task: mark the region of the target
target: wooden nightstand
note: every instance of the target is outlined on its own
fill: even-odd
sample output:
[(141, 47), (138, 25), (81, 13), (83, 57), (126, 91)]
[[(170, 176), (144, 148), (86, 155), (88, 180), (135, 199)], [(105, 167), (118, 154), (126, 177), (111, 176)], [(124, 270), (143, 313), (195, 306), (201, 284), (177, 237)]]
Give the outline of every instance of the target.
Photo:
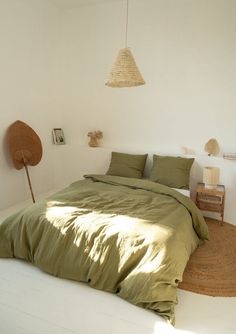
[(196, 191), (196, 204), (199, 209), (204, 211), (215, 212), (220, 214), (221, 218), (220, 223), (221, 221), (221, 225), (223, 224), (224, 214), (225, 192), (225, 186), (223, 185), (218, 185), (217, 188), (212, 189), (208, 188), (205, 187), (204, 183), (198, 183)]

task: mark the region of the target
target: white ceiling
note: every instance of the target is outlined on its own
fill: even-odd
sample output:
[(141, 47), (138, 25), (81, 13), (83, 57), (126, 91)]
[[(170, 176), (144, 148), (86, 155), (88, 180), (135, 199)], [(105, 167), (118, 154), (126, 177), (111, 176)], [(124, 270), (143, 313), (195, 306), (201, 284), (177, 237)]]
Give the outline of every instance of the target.
[(122, 1), (120, 0), (49, 0), (57, 6), (63, 9), (75, 8), (78, 7), (88, 5), (94, 5), (106, 2)]

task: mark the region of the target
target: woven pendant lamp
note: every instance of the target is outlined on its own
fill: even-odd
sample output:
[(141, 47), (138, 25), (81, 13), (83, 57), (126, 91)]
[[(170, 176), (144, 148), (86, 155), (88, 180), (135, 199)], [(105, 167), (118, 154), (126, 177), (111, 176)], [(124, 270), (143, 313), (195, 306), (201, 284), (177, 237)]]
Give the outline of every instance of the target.
[(145, 81), (144, 81), (140, 72), (136, 64), (133, 56), (130, 49), (128, 48), (124, 48), (119, 51), (119, 52), (116, 60), (112, 67), (112, 69), (106, 85), (112, 87), (128, 87), (137, 86), (145, 84)]
[(127, 1), (126, 24), (126, 32), (125, 45), (126, 47), (120, 50), (116, 59), (113, 65), (108, 79), (106, 83), (107, 86), (120, 88), (127, 87), (132, 87), (146, 84), (136, 64), (133, 56), (130, 49), (127, 46), (128, 24), (128, 13), (129, 5), (128, 0)]

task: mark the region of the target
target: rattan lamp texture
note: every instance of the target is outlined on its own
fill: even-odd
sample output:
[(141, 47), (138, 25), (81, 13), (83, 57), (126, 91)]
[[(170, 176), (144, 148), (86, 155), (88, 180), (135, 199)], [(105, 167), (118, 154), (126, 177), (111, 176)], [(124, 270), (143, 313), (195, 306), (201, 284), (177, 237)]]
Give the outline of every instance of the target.
[(119, 51), (119, 52), (116, 60), (113, 66), (109, 77), (107, 82), (106, 83), (107, 86), (114, 87), (122, 88), (123, 87), (129, 87), (142, 85), (146, 84), (136, 64), (133, 56), (130, 49), (128, 48), (124, 48)]
[(120, 88), (127, 87), (132, 87), (146, 84), (137, 66), (131, 51), (127, 46), (128, 23), (128, 12), (129, 4), (127, 0), (126, 25), (126, 31), (125, 48), (120, 49), (117, 57), (113, 65), (108, 79), (106, 83), (107, 86)]

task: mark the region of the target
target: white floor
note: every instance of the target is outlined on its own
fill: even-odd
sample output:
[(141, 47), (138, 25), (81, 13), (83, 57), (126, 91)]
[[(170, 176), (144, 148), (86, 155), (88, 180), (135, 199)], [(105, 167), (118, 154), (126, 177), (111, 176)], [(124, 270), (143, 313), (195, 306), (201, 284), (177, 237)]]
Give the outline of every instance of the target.
[[(114, 295), (92, 289), (84, 284), (56, 278), (44, 273), (30, 264), (14, 259), (0, 259), (0, 334), (90, 334), (94, 333), (101, 334), (172, 334), (236, 334), (236, 298), (215, 298), (191, 293), (182, 290), (178, 290), (179, 303), (176, 308), (176, 324), (175, 328), (169, 325), (159, 316), (151, 312), (135, 306)], [(5, 211), (0, 214), (1, 218), (14, 211), (17, 207)]]

